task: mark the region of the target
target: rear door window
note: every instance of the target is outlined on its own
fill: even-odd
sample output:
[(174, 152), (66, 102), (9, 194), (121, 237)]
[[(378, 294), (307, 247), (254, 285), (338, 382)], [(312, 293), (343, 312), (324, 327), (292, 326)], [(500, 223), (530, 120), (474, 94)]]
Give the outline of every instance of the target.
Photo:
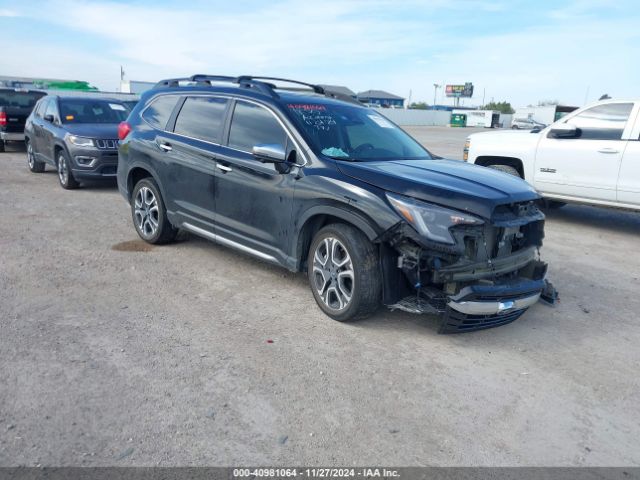
[(221, 143), (222, 132), (228, 101), (223, 98), (209, 97), (204, 96), (200, 97), (188, 97), (182, 107), (176, 121), (174, 131), (177, 134), (217, 144)]
[(178, 97), (174, 95), (164, 95), (157, 98), (147, 107), (145, 109), (142, 114), (142, 118), (153, 127), (159, 129), (164, 130), (176, 104)]
[(255, 145), (264, 144), (277, 144), (282, 146), (286, 146), (286, 133), (280, 124), (272, 114), (267, 109), (257, 105), (241, 101), (237, 101), (235, 106), (229, 134), (228, 146), (232, 148), (246, 152), (251, 152)]
[(30, 92), (6, 90), (2, 90), (0, 93), (0, 105), (8, 107), (24, 108), (33, 109), (37, 101), (46, 94), (39, 92)]

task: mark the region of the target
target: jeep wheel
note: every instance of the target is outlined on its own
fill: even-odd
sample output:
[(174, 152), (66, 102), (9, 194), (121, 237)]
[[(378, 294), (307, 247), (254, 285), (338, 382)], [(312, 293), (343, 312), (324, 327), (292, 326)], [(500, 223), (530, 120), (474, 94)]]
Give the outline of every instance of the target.
[(34, 173), (40, 173), (44, 172), (45, 168), (45, 163), (43, 162), (37, 161), (35, 157), (35, 153), (32, 146), (30, 142), (27, 142), (26, 147), (27, 145), (27, 152), (28, 166), (30, 171)]
[(347, 321), (363, 318), (375, 312), (380, 304), (381, 294), (381, 283), (377, 250), (363, 233), (351, 226), (342, 224), (332, 224), (321, 229), (313, 239), (308, 256), (308, 277), (315, 300), (325, 314), (337, 321)]
[(158, 187), (152, 178), (144, 178), (138, 182), (134, 188), (131, 203), (132, 218), (137, 232), (142, 239), (147, 242), (153, 244), (161, 244), (170, 242), (174, 240), (178, 232), (167, 219), (165, 207)]
[(518, 177), (520, 177), (520, 175), (518, 171), (513, 167), (508, 165), (488, 165), (488, 167), (493, 169), (498, 170), (511, 175)]
[(71, 168), (69, 160), (67, 156), (63, 150), (60, 150), (58, 154), (57, 163), (57, 168), (59, 181), (61, 186), (65, 189), (69, 190), (78, 188), (79, 184), (74, 177)]

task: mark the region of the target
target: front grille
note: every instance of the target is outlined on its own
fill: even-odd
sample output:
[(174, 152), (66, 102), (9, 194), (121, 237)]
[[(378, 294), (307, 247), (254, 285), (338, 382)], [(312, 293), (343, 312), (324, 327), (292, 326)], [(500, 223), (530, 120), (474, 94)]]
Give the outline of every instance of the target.
[(117, 149), (118, 145), (118, 140), (116, 139), (98, 139), (97, 138), (96, 143), (97, 148), (105, 150), (112, 150)]
[(439, 333), (447, 334), (448, 333), (461, 333), (470, 331), (479, 330), (495, 327), (507, 324), (512, 322), (519, 318), (527, 309), (518, 310), (504, 314), (488, 315), (467, 315), (447, 307), (447, 311), (439, 329)]

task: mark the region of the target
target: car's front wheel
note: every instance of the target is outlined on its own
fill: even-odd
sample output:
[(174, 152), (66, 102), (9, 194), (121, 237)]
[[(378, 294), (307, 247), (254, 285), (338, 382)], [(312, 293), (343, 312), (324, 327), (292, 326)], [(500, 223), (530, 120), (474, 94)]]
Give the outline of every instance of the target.
[(170, 242), (174, 240), (178, 232), (167, 219), (166, 211), (160, 191), (155, 181), (151, 178), (144, 178), (135, 185), (132, 196), (131, 205), (132, 218), (137, 232), (142, 239), (147, 242), (153, 244), (161, 244)]
[(35, 153), (33, 149), (32, 145), (29, 140), (26, 145), (27, 149), (27, 157), (29, 170), (34, 173), (40, 173), (44, 172), (45, 168), (45, 163), (36, 160)]
[(331, 224), (321, 229), (312, 241), (308, 257), (308, 277), (315, 300), (325, 314), (337, 321), (347, 321), (363, 318), (375, 312), (379, 306), (381, 298), (381, 280), (377, 249), (361, 231), (349, 225), (341, 224)]
[(57, 165), (58, 176), (60, 184), (63, 188), (69, 190), (78, 188), (79, 184), (73, 175), (70, 162), (68, 157), (62, 149), (58, 153), (56, 167)]

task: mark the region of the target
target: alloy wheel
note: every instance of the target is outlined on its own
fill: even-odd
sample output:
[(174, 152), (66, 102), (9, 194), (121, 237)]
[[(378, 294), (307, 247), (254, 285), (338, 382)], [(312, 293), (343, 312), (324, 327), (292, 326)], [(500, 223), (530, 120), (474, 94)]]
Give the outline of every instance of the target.
[(345, 246), (336, 237), (326, 237), (318, 244), (315, 250), (313, 260), (313, 274), (314, 286), (323, 302), (328, 308), (337, 311), (344, 310), (351, 302), (354, 291), (354, 272), (352, 260)]
[(28, 165), (33, 171), (35, 164), (35, 159), (34, 155), (33, 148), (30, 142), (29, 142), (27, 146)]
[(155, 235), (158, 229), (159, 223), (159, 211), (157, 198), (150, 188), (143, 186), (138, 191), (135, 197), (134, 204), (134, 214), (136, 226), (145, 238), (149, 238)]
[(69, 174), (67, 165), (65, 157), (61, 154), (58, 159), (57, 166), (58, 173), (60, 181), (63, 185), (68, 185)]

